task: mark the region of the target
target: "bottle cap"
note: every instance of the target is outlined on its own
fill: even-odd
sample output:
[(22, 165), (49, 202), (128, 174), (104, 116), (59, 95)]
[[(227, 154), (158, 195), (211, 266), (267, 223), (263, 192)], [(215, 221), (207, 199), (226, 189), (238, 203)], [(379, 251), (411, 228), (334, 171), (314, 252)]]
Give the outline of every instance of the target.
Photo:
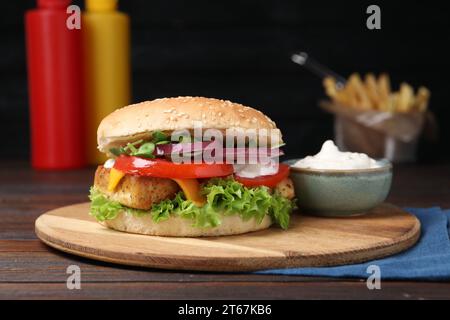
[(66, 8), (70, 5), (72, 1), (70, 0), (37, 0), (37, 5), (39, 8), (56, 9), (61, 9)]
[(97, 12), (102, 11), (109, 11), (117, 9), (117, 5), (118, 1), (116, 0), (86, 0), (85, 2), (85, 6), (88, 11), (93, 11)]

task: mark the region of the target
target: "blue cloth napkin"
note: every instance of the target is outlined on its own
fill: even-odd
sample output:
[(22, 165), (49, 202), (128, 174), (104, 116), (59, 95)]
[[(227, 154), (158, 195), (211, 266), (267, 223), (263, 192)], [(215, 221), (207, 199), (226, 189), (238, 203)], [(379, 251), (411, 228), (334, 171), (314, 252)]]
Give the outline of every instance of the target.
[(396, 255), (359, 264), (331, 267), (298, 268), (266, 270), (255, 272), (261, 274), (301, 275), (310, 276), (321, 276), (355, 278), (363, 278), (367, 279), (372, 273), (367, 271), (369, 265), (377, 265), (380, 269), (381, 279), (400, 279), (423, 280), (450, 280), (450, 242), (449, 238), (450, 228), (449, 224), (450, 218), (450, 210), (443, 210), (437, 206), (432, 208), (407, 208), (406, 210), (417, 216), (421, 223), (421, 237), (414, 247)]

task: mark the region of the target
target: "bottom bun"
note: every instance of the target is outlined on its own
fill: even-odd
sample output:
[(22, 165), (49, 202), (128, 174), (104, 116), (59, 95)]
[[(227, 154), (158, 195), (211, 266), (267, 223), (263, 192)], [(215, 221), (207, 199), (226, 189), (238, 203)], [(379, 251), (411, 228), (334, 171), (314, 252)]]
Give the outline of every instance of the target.
[(192, 226), (192, 220), (175, 216), (171, 216), (168, 220), (162, 221), (157, 223), (153, 221), (151, 215), (137, 216), (122, 212), (114, 219), (105, 221), (100, 223), (109, 228), (125, 232), (131, 233), (160, 236), (185, 237), (223, 236), (228, 235), (233, 235), (256, 231), (268, 228), (272, 223), (270, 216), (266, 215), (260, 224), (253, 218), (246, 221), (242, 220), (239, 215), (223, 216), (219, 226), (212, 228), (201, 228)]

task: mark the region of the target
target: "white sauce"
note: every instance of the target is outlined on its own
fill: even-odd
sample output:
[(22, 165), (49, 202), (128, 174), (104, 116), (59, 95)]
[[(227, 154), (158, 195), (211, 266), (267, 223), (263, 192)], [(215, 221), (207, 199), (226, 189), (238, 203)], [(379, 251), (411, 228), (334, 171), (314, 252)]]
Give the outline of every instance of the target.
[(276, 174), (278, 171), (278, 163), (272, 162), (271, 163), (267, 165), (257, 164), (235, 164), (233, 165), (234, 169), (236, 175), (245, 178), (254, 178), (259, 176)]
[(376, 161), (363, 153), (343, 152), (339, 151), (337, 147), (332, 140), (327, 140), (323, 145), (320, 152), (313, 156), (308, 156), (296, 162), (293, 166), (299, 168), (322, 169), (347, 170), (366, 169), (379, 167)]
[(106, 160), (103, 166), (103, 167), (107, 169), (111, 169), (114, 165), (115, 164), (115, 160), (113, 159), (110, 159)]

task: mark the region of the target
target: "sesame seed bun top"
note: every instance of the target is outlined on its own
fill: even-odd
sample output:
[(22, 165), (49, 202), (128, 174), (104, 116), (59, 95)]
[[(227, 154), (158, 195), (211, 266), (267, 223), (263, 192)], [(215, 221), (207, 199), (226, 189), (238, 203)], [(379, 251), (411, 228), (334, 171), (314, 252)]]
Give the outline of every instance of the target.
[(113, 112), (103, 119), (98, 128), (97, 134), (98, 150), (107, 153), (110, 147), (148, 136), (155, 130), (169, 132), (176, 130), (193, 129), (195, 122), (200, 122), (204, 129), (212, 128), (217, 129), (239, 128), (248, 129), (277, 129), (276, 124), (268, 117), (258, 110), (233, 102), (211, 98), (197, 97), (178, 97), (174, 98), (165, 98), (142, 102), (124, 107)]

